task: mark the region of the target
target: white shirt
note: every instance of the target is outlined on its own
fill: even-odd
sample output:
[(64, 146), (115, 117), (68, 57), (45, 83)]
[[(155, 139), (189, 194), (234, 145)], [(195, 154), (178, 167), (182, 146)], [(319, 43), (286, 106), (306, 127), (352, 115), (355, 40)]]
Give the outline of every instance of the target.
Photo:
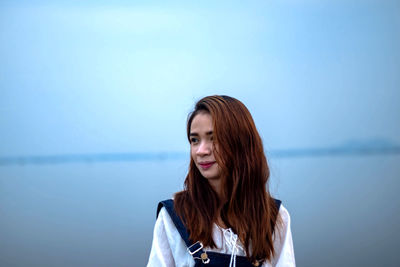
[[(153, 242), (147, 267), (193, 267), (195, 264), (193, 257), (188, 253), (186, 244), (180, 235), (164, 206), (160, 212), (155, 224), (153, 236)], [(262, 267), (295, 267), (295, 261), (292, 237), (290, 226), (290, 217), (286, 208), (281, 205), (279, 211), (282, 221), (282, 227), (275, 228), (275, 231), (280, 230), (278, 235), (273, 235), (275, 255), (271, 262), (264, 262)], [(203, 248), (206, 251), (211, 251), (220, 253), (231, 254), (234, 250), (237, 256), (246, 256), (243, 245), (237, 239), (237, 235), (233, 233), (231, 229), (224, 229), (214, 224), (214, 228), (212, 233), (214, 241), (217, 247), (213, 249), (208, 247)], [(238, 242), (231, 242), (236, 240)]]

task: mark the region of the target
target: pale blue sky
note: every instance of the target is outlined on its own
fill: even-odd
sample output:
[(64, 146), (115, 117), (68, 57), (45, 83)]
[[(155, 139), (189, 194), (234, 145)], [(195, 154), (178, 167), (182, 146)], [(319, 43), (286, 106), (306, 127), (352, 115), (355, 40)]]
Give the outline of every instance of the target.
[(400, 98), (400, 52), (399, 3), (387, 1), (337, 1), (315, 2), (279, 1), (240, 3), (235, 2), (191, 4), (177, 1), (173, 4), (116, 2), (100, 4), (94, 1), (86, 4), (58, 2), (12, 3), (1, 6), (0, 56), (1, 120), (0, 138), (7, 140), (0, 150), (2, 156), (38, 154), (156, 151), (181, 151), (187, 149), (184, 134), (185, 119), (195, 100), (210, 94), (227, 94), (241, 99), (251, 110), (268, 147), (277, 148), (314, 147), (338, 145), (350, 139), (384, 138), (399, 144), (400, 129), (398, 116), (400, 107), (397, 103)]

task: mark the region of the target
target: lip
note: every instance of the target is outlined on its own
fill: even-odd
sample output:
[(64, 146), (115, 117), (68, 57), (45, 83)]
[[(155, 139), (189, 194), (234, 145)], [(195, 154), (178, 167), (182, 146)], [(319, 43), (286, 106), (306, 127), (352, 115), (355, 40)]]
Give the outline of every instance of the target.
[(209, 169), (213, 164), (214, 166), (215, 161), (209, 161), (207, 162), (199, 162), (199, 165), (202, 167), (200, 168), (207, 170), (205, 169)]

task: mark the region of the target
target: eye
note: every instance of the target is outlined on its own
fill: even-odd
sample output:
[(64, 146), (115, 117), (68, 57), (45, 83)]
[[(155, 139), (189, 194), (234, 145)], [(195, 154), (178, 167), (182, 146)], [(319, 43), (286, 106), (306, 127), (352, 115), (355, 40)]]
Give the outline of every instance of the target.
[(195, 144), (198, 143), (198, 138), (192, 137), (191, 139), (190, 137), (190, 142), (191, 144)]

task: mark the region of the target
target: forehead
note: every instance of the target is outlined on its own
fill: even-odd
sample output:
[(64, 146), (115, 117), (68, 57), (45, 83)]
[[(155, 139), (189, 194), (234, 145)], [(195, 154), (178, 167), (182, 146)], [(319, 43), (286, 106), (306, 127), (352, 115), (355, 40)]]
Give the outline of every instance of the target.
[(195, 116), (192, 121), (191, 126), (191, 134), (192, 132), (199, 133), (204, 132), (208, 132), (213, 130), (213, 124), (211, 115), (208, 113), (202, 112), (195, 115)]

